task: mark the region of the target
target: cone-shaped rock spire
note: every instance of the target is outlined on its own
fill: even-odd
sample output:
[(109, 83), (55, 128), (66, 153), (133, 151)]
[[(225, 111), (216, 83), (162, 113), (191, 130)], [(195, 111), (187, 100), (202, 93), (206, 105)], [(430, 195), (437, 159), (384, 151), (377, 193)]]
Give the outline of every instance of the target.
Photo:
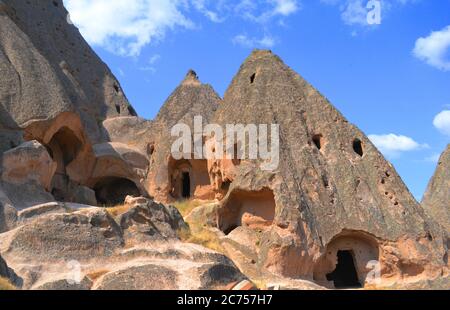
[[(301, 77), (282, 62), (280, 58), (269, 51), (256, 50), (245, 61), (226, 92), (224, 99), (214, 118), (220, 124), (280, 124), (280, 166), (274, 171), (269, 172), (260, 170), (261, 162), (243, 161), (236, 168), (237, 172), (220, 212), (219, 223), (225, 231), (245, 220), (232, 221), (230, 214), (236, 205), (271, 189), (275, 202), (273, 229), (262, 236), (259, 258), (260, 267), (291, 277), (314, 276), (318, 281), (327, 282), (326, 274), (331, 273), (335, 266), (334, 258), (338, 250), (343, 250), (354, 240), (353, 252), (357, 253), (361, 247), (367, 247), (373, 260), (386, 260), (384, 267), (393, 269), (393, 275), (407, 272), (398, 261), (407, 262), (414, 258), (412, 253), (398, 252), (395, 260), (386, 259), (383, 245), (388, 240), (399, 246), (406, 238), (411, 245), (430, 266), (442, 266), (444, 249), (442, 231), (432, 223), (412, 196), (393, 167), (359, 129), (350, 123), (331, 105), (329, 101)], [(358, 257), (358, 263), (364, 264), (363, 259)], [(328, 257), (327, 252), (335, 253)], [(364, 277), (362, 270), (359, 277)]]
[(450, 146), (449, 144), (440, 158), (434, 175), (429, 184), (423, 200), (422, 204), (426, 211), (439, 223), (444, 226), (447, 231), (450, 231)]
[[(175, 198), (180, 198), (180, 183), (181, 170), (176, 166), (181, 164), (171, 160), (171, 146), (176, 137), (171, 137), (171, 130), (174, 125), (182, 123), (189, 125), (193, 134), (193, 122), (195, 116), (202, 116), (203, 120), (203, 125), (209, 123), (218, 107), (221, 99), (211, 86), (200, 82), (197, 75), (194, 70), (189, 70), (185, 78), (181, 83), (169, 97), (160, 110), (154, 122), (154, 128), (156, 128), (156, 135), (154, 145), (155, 151), (152, 157), (152, 163), (149, 175), (149, 182), (150, 194), (160, 201), (170, 201)], [(184, 169), (189, 166), (190, 180), (189, 196), (198, 197), (196, 191), (199, 181), (204, 188), (208, 188), (209, 179), (206, 166), (206, 161), (202, 162), (196, 161), (197, 162), (185, 163)], [(210, 196), (215, 194), (211, 192)], [(183, 170), (187, 174), (187, 170)]]

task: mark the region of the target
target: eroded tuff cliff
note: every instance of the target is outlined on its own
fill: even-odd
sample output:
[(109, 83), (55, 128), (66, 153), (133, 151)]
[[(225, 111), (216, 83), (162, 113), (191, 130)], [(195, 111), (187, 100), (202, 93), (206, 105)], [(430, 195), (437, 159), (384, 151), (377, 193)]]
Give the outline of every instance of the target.
[[(120, 182), (117, 178), (127, 178), (131, 181), (141, 194), (146, 194), (140, 182), (147, 168), (146, 155), (124, 145), (110, 144), (110, 138), (103, 129), (102, 122), (112, 117), (137, 115), (124, 94), (119, 83), (109, 69), (87, 44), (77, 29), (71, 22), (61, 0), (47, 1), (1, 0), (0, 8), (0, 153), (19, 146), (26, 141), (37, 141), (48, 150), (50, 156), (56, 164), (56, 170), (41, 177), (50, 179), (51, 184), (36, 184), (36, 191), (48, 190), (57, 200), (96, 204), (96, 188), (104, 188), (103, 184), (114, 181)], [(27, 192), (25, 184), (31, 181), (24, 178), (19, 180), (6, 177), (2, 180), (7, 183), (3, 187), (17, 193), (20, 189), (11, 187), (19, 185)], [(12, 162), (11, 175), (24, 168), (17, 162)], [(53, 198), (42, 193), (44, 200), (49, 201)], [(101, 171), (105, 165), (111, 167), (108, 172)], [(32, 206), (32, 202), (23, 205)]]
[(450, 145), (448, 145), (446, 149), (440, 157), (435, 173), (429, 184), (423, 199), (422, 204), (426, 212), (427, 212), (450, 233)]
[[(214, 191), (210, 187), (210, 183), (206, 161), (192, 158), (179, 161), (174, 160), (171, 153), (171, 146), (177, 137), (171, 135), (171, 130), (175, 124), (186, 124), (194, 135), (194, 116), (202, 116), (204, 125), (210, 123), (217, 108), (222, 100), (210, 85), (202, 84), (194, 71), (190, 70), (185, 78), (169, 97), (160, 110), (153, 124), (154, 140), (152, 145), (151, 164), (148, 179), (149, 193), (160, 201), (168, 202), (180, 199), (193, 197), (200, 198), (214, 198)], [(182, 186), (183, 182), (188, 182), (187, 177), (191, 186), (183, 191)], [(186, 176), (187, 172), (191, 172), (190, 176)]]
[[(2, 0), (0, 4), (0, 56), (1, 74), (0, 81), (1, 123), (5, 129), (14, 130), (25, 129), (37, 123), (45, 127), (44, 122), (54, 119), (62, 113), (67, 112), (78, 114), (90, 140), (94, 145), (103, 139), (98, 125), (99, 121), (115, 115), (135, 115), (134, 110), (125, 97), (117, 80), (108, 68), (86, 43), (76, 27), (69, 23), (68, 14), (61, 0), (49, 1)], [(9, 142), (2, 139), (3, 144)], [(18, 142), (11, 140), (13, 144)]]
[[(258, 223), (259, 236), (257, 250), (253, 247), (253, 258), (259, 269), (266, 269), (285, 276), (309, 278), (328, 286), (333, 278), (333, 272), (338, 264), (338, 257), (350, 254), (353, 258), (360, 285), (368, 282), (369, 261), (380, 261), (383, 280), (392, 281), (403, 279), (438, 277), (447, 263), (445, 259), (447, 254), (446, 235), (426, 214), (410, 193), (393, 167), (358, 128), (350, 123), (316, 90), (301, 77), (284, 64), (277, 56), (268, 51), (254, 51), (242, 65), (227, 91), (214, 119), (218, 124), (280, 124), (280, 166), (274, 171), (263, 171), (261, 167), (262, 161), (239, 161), (232, 165), (223, 165), (223, 161), (216, 161), (217, 166), (224, 167), (218, 174), (233, 175), (230, 188), (219, 209), (218, 226), (235, 241), (252, 235), (248, 228)], [(231, 252), (240, 250), (230, 242)]]
[[(228, 255), (248, 277), (267, 279), (273, 276), (295, 279), (306, 279), (328, 287), (371, 286), (436, 287), (435, 283), (448, 288), (448, 232), (430, 218), (412, 196), (393, 167), (358, 128), (351, 124), (316, 90), (269, 51), (254, 51), (242, 65), (222, 100), (211, 86), (202, 84), (192, 70), (164, 104), (155, 120), (149, 121), (137, 117), (113, 75), (89, 47), (74, 26), (67, 22), (67, 12), (60, 1), (2, 0), (0, 4), (0, 249), (3, 258), (18, 272), (25, 288), (220, 288), (229, 282), (245, 278), (227, 258), (217, 253), (179, 241), (179, 228), (186, 228), (177, 211), (148, 199), (127, 197), (130, 203), (116, 215), (87, 205), (111, 206), (125, 203), (127, 195), (140, 196), (153, 195), (157, 201), (168, 202), (196, 198), (214, 200), (190, 213), (205, 220), (198, 224), (215, 232)], [(175, 159), (171, 151), (173, 125), (183, 123), (193, 131), (193, 117), (203, 116), (203, 124), (280, 124), (280, 164), (272, 172), (262, 169), (263, 160), (237, 159)], [(448, 150), (442, 157), (423, 204), (430, 215), (448, 229)], [(67, 274), (55, 272), (51, 267), (64, 268), (66, 261), (55, 261), (60, 255), (68, 259), (74, 258), (88, 268), (77, 286), (70, 286)], [(213, 154), (215, 137), (204, 135), (202, 139)]]

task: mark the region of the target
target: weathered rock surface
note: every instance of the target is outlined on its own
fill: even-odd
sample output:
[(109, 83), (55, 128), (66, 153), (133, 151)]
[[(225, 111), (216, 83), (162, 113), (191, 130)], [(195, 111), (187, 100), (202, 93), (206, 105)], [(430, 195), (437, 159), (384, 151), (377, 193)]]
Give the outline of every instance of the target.
[[(105, 166), (105, 157), (97, 158), (93, 146), (111, 142), (111, 138), (103, 128), (103, 122), (109, 118), (132, 117), (137, 114), (124, 95), (119, 83), (107, 67), (84, 40), (77, 29), (68, 20), (68, 14), (61, 0), (46, 2), (33, 2), (5, 0), (2, 5), (4, 9), (0, 13), (0, 122), (0, 156), (4, 153), (2, 178), (5, 182), (15, 184), (33, 180), (40, 184), (59, 201), (96, 204), (92, 194), (85, 190), (87, 186), (93, 191), (99, 182), (104, 182), (103, 178), (117, 177), (117, 169), (103, 171), (100, 178), (97, 170)], [(143, 186), (148, 167), (145, 163), (146, 156), (137, 158), (134, 154), (127, 153), (125, 160), (132, 165), (127, 168), (127, 175), (118, 177), (129, 179), (141, 188), (139, 194), (146, 195)], [(49, 202), (55, 199), (43, 199), (43, 193), (37, 201), (19, 199), (19, 209), (41, 203)], [(44, 156), (42, 149), (47, 149), (50, 158)], [(37, 147), (36, 139), (43, 146)], [(138, 164), (139, 168), (135, 170), (133, 164)], [(12, 194), (8, 194), (9, 199), (14, 199)]]
[[(254, 51), (241, 67), (222, 100), (211, 86), (200, 83), (195, 72), (191, 71), (164, 104), (154, 122), (139, 118), (125, 97), (118, 81), (83, 39), (77, 29), (69, 23), (62, 1), (27, 1), (1, 0), (0, 6), (0, 200), (0, 273), (26, 289), (201, 289), (222, 288), (245, 279), (234, 263), (248, 276), (272, 288), (316, 289), (318, 284), (331, 288), (341, 285), (395, 288), (449, 288), (449, 253), (450, 149), (444, 153), (423, 202), (423, 208), (416, 202), (393, 167), (358, 128), (350, 123), (316, 90), (269, 51)], [(187, 158), (179, 160), (171, 151), (173, 126), (183, 124), (193, 132), (194, 116), (203, 116), (203, 124), (280, 124), (279, 166), (270, 171), (265, 170), (266, 161), (234, 158), (212, 160)], [(218, 200), (191, 211), (187, 220), (211, 226), (231, 260), (222, 254), (178, 241), (178, 231), (187, 228), (178, 210), (147, 199), (150, 193), (159, 203), (187, 199)], [(90, 207), (84, 204), (115, 206), (124, 211), (114, 217), (104, 209)], [(195, 136), (206, 143), (209, 152), (216, 153), (214, 136)], [(339, 270), (353, 267), (355, 275), (349, 284)], [(373, 283), (374, 266), (378, 272)]]
[(178, 231), (187, 227), (178, 211), (172, 207), (167, 207), (142, 197), (134, 198), (128, 197), (126, 202), (134, 204), (114, 219), (104, 209), (88, 207), (77, 211), (72, 209), (72, 204), (57, 203), (41, 205), (21, 211), (18, 215), (17, 228), (0, 235), (0, 251), (21, 278), (24, 289), (48, 290), (127, 289), (207, 289), (224, 288), (232, 282), (241, 281), (246, 278), (226, 256), (200, 246), (179, 242)]
[(450, 233), (450, 146), (449, 144), (440, 158), (434, 175), (429, 184), (423, 199), (422, 204), (426, 212), (428, 212), (432, 218), (440, 224)]
[(6, 194), (3, 190), (1, 184), (0, 185), (0, 233), (7, 231), (11, 229), (15, 226), (15, 224), (17, 221), (17, 210), (13, 205), (12, 203), (6, 195)]
[(77, 291), (84, 290), (90, 290), (93, 284), (91, 280), (87, 277), (85, 277), (80, 281), (76, 281), (76, 279), (66, 279), (66, 278), (51, 280), (47, 280), (47, 282), (35, 285), (34, 290), (73, 290)]
[(122, 252), (123, 259), (127, 259), (128, 263), (116, 267), (114, 271), (110, 271), (100, 278), (94, 285), (94, 289), (206, 289), (223, 289), (229, 284), (236, 281), (241, 281), (246, 278), (241, 274), (230, 260), (221, 254), (212, 251), (197, 245), (176, 242), (171, 244), (160, 244), (156, 247), (151, 247), (139, 246), (126, 250)]
[(122, 247), (124, 242), (120, 228), (108, 214), (105, 210), (95, 208), (91, 208), (71, 213), (57, 214), (45, 214), (35, 220), (6, 233), (0, 235), (0, 245), (2, 253), (7, 253), (8, 257), (14, 257), (14, 261), (20, 261), (24, 262), (38, 258), (43, 262), (48, 262), (62, 260), (75, 260), (88, 259), (94, 257), (98, 258), (111, 256), (117, 248)]
[[(234, 164), (232, 173), (226, 174), (227, 167), (217, 160), (214, 165), (222, 168), (218, 176), (234, 175), (227, 195), (222, 201), (218, 224), (225, 234), (237, 226), (244, 225), (242, 216), (246, 212), (272, 222), (271, 226), (263, 230), (256, 261), (257, 270), (266, 270), (286, 277), (310, 279), (327, 286), (334, 285), (325, 277), (336, 268), (338, 251), (347, 251), (354, 254), (354, 263), (360, 284), (364, 286), (369, 270), (365, 267), (372, 259), (381, 262), (381, 276), (384, 281), (402, 281), (406, 278), (431, 278), (447, 272), (445, 258), (447, 250), (445, 233), (431, 221), (410, 193), (394, 169), (360, 130), (346, 120), (322, 95), (269, 51), (254, 51), (241, 67), (225, 94), (223, 103), (219, 107), (212, 122), (222, 125), (229, 124), (280, 124), (280, 165), (273, 171), (263, 171), (260, 166), (266, 162), (242, 160)], [(335, 249), (332, 255), (327, 255), (330, 249)]]
[(2, 167), (1, 171), (2, 173), (1, 177), (3, 181), (19, 185), (34, 181), (45, 189), (49, 190), (50, 189), (53, 176), (56, 171), (57, 166), (48, 153), (45, 147), (37, 141), (30, 141), (24, 143), (19, 146), (4, 153), (1, 159)]
[(151, 156), (151, 142), (153, 133), (152, 126), (153, 122), (148, 120), (133, 116), (120, 116), (106, 119), (103, 123), (103, 128), (105, 132), (105, 136), (107, 136), (111, 142), (115, 142), (129, 145), (137, 149), (142, 153), (147, 154), (147, 156)]
[(0, 277), (8, 280), (14, 285), (20, 287), (22, 284), (22, 279), (20, 279), (14, 271), (10, 268), (8, 266), (2, 257), (0, 255)]
[(165, 239), (173, 239), (178, 237), (178, 231), (187, 227), (181, 215), (176, 208), (170, 206), (166, 207), (148, 199), (146, 202), (142, 203), (137, 202), (134, 207), (119, 216), (117, 220), (120, 226), (125, 233), (126, 237), (131, 238), (135, 240), (142, 241)]
[[(151, 163), (148, 178), (148, 186), (149, 192), (157, 201), (166, 202), (170, 202), (174, 200), (183, 198), (183, 196), (204, 199), (214, 198), (206, 160), (189, 160), (177, 161), (172, 158), (171, 147), (176, 138), (171, 136), (171, 131), (174, 126), (181, 123), (187, 125), (194, 133), (194, 128), (193, 124), (195, 116), (202, 116), (204, 125), (209, 123), (221, 101), (218, 95), (210, 85), (203, 84), (199, 81), (195, 72), (191, 70), (182, 82), (169, 97), (160, 110), (152, 126), (154, 132), (155, 132), (151, 146)], [(184, 193), (180, 191), (183, 176), (188, 179), (191, 184), (190, 192)]]
[(11, 204), (16, 210), (21, 210), (38, 205), (48, 203), (55, 202), (55, 198), (48, 192), (39, 184), (34, 181), (19, 185), (4, 182), (0, 182), (0, 186), (3, 190), (5, 197), (7, 197)]
[(123, 93), (119, 83), (107, 67), (88, 45), (74, 26), (67, 22), (68, 13), (65, 9), (61, 0), (29, 2), (25, 1), (3, 0), (4, 9), (0, 13), (0, 47), (0, 66), (3, 73), (0, 79), (1, 113), (1, 122), (7, 129), (18, 130), (39, 122), (44, 127), (46, 121), (50, 121), (63, 112), (73, 112), (78, 114), (91, 141), (95, 143), (103, 139), (97, 122), (110, 116), (125, 115), (136, 115)]

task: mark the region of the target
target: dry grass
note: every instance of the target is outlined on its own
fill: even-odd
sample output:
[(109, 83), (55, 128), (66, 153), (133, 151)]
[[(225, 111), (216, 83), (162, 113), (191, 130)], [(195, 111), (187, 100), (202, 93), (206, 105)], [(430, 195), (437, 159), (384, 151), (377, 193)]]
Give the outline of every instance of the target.
[(184, 201), (180, 201), (173, 204), (173, 206), (177, 208), (183, 217), (185, 217), (194, 209), (200, 206), (204, 203), (200, 200), (182, 200)]
[(128, 211), (132, 208), (132, 205), (125, 204), (121, 204), (119, 205), (114, 206), (110, 207), (107, 207), (105, 208), (108, 213), (113, 217), (115, 217), (124, 213)]
[[(218, 252), (223, 253), (225, 252), (224, 248), (222, 247), (219, 239), (217, 235), (212, 231), (206, 228), (203, 223), (190, 221), (189, 223), (189, 229), (183, 229), (177, 232), (181, 240), (188, 243), (192, 243), (197, 244)], [(192, 210), (206, 203), (205, 201), (197, 200), (185, 200), (174, 203), (173, 206), (176, 207), (184, 218), (190, 214)]]
[(198, 244), (215, 251), (222, 253), (224, 253), (224, 250), (219, 241), (215, 233), (212, 232), (205, 229), (199, 231), (193, 232), (189, 230), (184, 230), (179, 232), (179, 236), (183, 242)]
[(267, 284), (264, 279), (252, 279), (251, 282), (255, 285), (257, 289), (262, 290), (267, 290)]
[(207, 229), (198, 224), (189, 223), (191, 229), (183, 229), (178, 232), (180, 239), (184, 242), (197, 244), (218, 252), (221, 253), (225, 253), (224, 249), (221, 245), (220, 241), (218, 237), (214, 232)]
[(13, 285), (12, 285), (8, 279), (1, 277), (0, 278), (0, 290), (16, 290), (17, 288)]
[(103, 269), (95, 271), (94, 271), (87, 274), (87, 277), (93, 281), (97, 280), (99, 278), (109, 272), (109, 270)]

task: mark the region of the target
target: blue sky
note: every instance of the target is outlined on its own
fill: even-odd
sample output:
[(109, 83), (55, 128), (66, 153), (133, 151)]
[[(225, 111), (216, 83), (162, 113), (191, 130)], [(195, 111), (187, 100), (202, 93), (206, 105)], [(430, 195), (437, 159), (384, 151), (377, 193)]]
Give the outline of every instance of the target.
[(203, 83), (209, 83), (222, 96), (242, 62), (254, 47), (271, 49), (330, 100), (349, 120), (365, 132), (394, 165), (416, 198), (420, 200), (436, 166), (438, 156), (450, 141), (450, 0), (256, 0), (64, 0), (74, 22), (90, 44), (116, 75), (129, 99), (141, 117), (150, 119), (154, 117), (165, 100), (184, 77), (189, 68), (195, 69)]

